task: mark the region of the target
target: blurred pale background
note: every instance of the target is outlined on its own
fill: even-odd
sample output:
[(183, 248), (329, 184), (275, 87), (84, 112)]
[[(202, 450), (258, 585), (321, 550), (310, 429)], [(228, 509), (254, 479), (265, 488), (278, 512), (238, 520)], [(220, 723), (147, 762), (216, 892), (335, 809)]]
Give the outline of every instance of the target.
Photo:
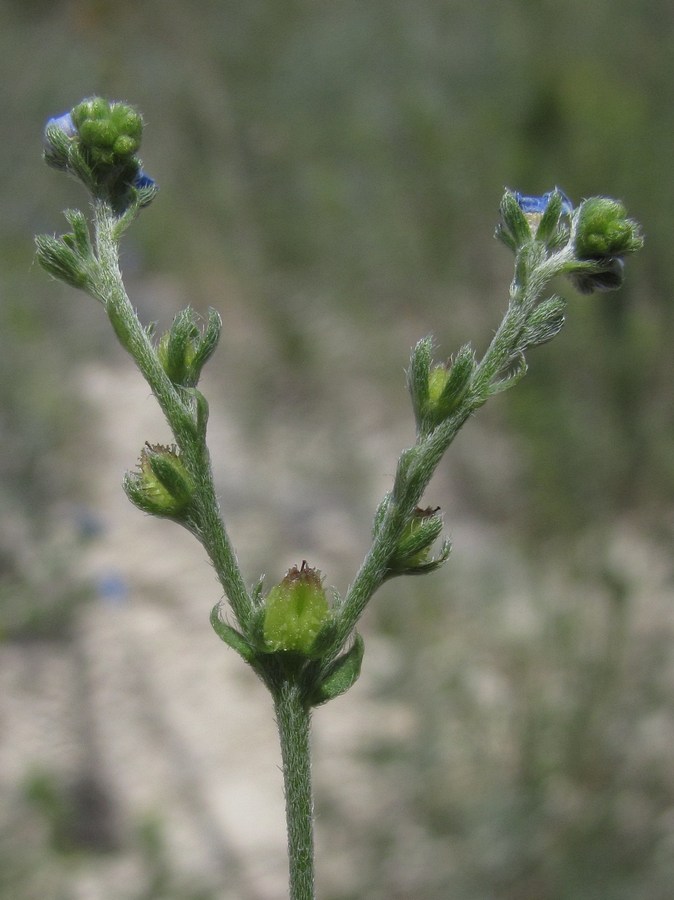
[(162, 192), (130, 232), (123, 251), (127, 286), (143, 319), (165, 329), (182, 305), (220, 310), (224, 337), (202, 383), (211, 404), (211, 446), (223, 510), (248, 580), (275, 579), (305, 558), (343, 591), (366, 549), (373, 512), (413, 431), (403, 372), (413, 342), (432, 331), (444, 358), (469, 339), (482, 351), (505, 305), (512, 258), (491, 238), (503, 185), (534, 194), (559, 185), (575, 200), (598, 192), (621, 198), (645, 227), (647, 250), (631, 263), (622, 293), (587, 299), (560, 285), (570, 300), (568, 324), (555, 342), (530, 354), (530, 376), (471, 420), (442, 464), (426, 500), (443, 508), (455, 553), (439, 575), (388, 584), (363, 619), (366, 653), (363, 676), (351, 693), (315, 714), (319, 895), (326, 900), (667, 900), (674, 877), (674, 632), (672, 598), (674, 258), (667, 243), (674, 206), (674, 12), (671, 3), (402, 0), (164, 2), (7, 0), (1, 1), (0, 302), (0, 897), (94, 900), (274, 900), (285, 893), (285, 841), (278, 753), (270, 703), (262, 687), (210, 630), (207, 615), (221, 593), (197, 543), (174, 526), (145, 518), (126, 502), (119, 483), (144, 444), (170, 438), (146, 387), (118, 346), (95, 302), (49, 280), (32, 262), (32, 234), (62, 229), (62, 208), (87, 204), (82, 189), (41, 164), (43, 121), (93, 93), (136, 103), (148, 123), (141, 156)]

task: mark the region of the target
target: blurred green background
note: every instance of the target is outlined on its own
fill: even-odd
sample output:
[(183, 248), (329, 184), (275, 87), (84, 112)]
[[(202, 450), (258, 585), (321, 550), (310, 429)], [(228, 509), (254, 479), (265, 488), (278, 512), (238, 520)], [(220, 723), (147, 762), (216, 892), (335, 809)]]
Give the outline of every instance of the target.
[[(467, 340), (484, 350), (505, 306), (513, 260), (492, 237), (503, 186), (538, 194), (558, 185), (574, 200), (599, 193), (622, 199), (644, 228), (647, 248), (630, 263), (621, 293), (585, 298), (560, 285), (570, 302), (567, 326), (552, 344), (530, 353), (530, 375), (470, 422), (441, 467), (428, 500), (443, 507), (456, 550), (446, 569), (431, 578), (390, 584), (369, 610), (364, 629), (374, 648), (371, 678), (366, 657), (361, 712), (413, 710), (413, 726), (374, 734), (348, 752), (373, 791), (346, 800), (338, 762), (322, 771), (317, 747), (320, 895), (326, 898), (457, 898), (461, 900), (666, 900), (674, 877), (672, 535), (674, 502), (673, 309), (674, 257), (666, 243), (674, 201), (674, 8), (663, 0), (475, 3), (462, 0), (176, 2), (1, 0), (0, 396), (0, 667), (4, 692), (11, 692), (17, 665), (30, 673), (35, 659), (80, 657), (92, 609), (152, 576), (125, 564), (103, 584), (85, 563), (92, 545), (106, 541), (106, 491), (119, 487), (92, 479), (97, 452), (115, 435), (132, 465), (141, 445), (125, 440), (126, 419), (106, 417), (83, 384), (92, 374), (129, 372), (97, 304), (50, 280), (33, 265), (32, 235), (62, 229), (61, 209), (87, 202), (80, 188), (41, 164), (43, 121), (95, 93), (136, 103), (147, 123), (141, 156), (162, 191), (129, 234), (123, 254), (127, 285), (143, 319), (167, 328), (179, 306), (216, 307), (224, 319), (223, 340), (204, 385), (225, 437), (213, 446), (224, 508), (249, 581), (265, 570), (273, 580), (305, 555), (343, 589), (366, 547), (373, 509), (388, 484), (399, 450), (414, 438), (403, 373), (412, 344), (431, 331), (444, 358)], [(164, 845), (161, 816), (130, 831), (114, 827), (115, 796), (98, 764), (74, 785), (38, 751), (1, 778), (6, 807), (0, 822), (0, 893), (8, 898), (113, 896), (96, 882), (99, 862), (137, 854), (139, 876), (120, 897), (276, 897), (282, 888), (256, 882), (256, 859), (230, 867), (226, 891), (208, 874), (196, 885)], [(218, 597), (216, 585), (194, 615), (203, 620)], [(316, 714), (339, 720), (351, 698)], [(30, 686), (22, 685), (26, 720), (31, 721)], [(10, 758), (14, 734), (3, 728), (4, 753)], [(73, 885), (86, 869), (90, 893)], [(50, 742), (37, 724), (36, 745)]]

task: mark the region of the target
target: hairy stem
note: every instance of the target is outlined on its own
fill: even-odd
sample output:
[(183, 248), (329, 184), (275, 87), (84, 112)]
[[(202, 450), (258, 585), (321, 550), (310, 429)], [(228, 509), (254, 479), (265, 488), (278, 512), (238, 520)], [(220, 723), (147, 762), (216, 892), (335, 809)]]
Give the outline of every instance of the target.
[(96, 282), (96, 298), (103, 303), (119, 340), (135, 361), (161, 407), (196, 486), (194, 504), (194, 530), (209, 556), (238, 621), (244, 628), (250, 617), (253, 605), (243, 580), (237, 558), (221, 517), (213, 482), (210, 458), (205, 442), (205, 435), (197, 429), (192, 398), (188, 392), (175, 386), (162, 367), (147, 332), (142, 326), (125, 290), (119, 266), (118, 221), (109, 205), (98, 200), (94, 208), (94, 220), (99, 276)]
[(276, 719), (280, 737), (285, 792), (290, 882), (289, 900), (314, 900), (313, 802), (312, 797), (310, 743), (310, 711), (305, 707), (299, 685), (284, 680), (279, 686), (273, 689)]
[(363, 562), (342, 603), (338, 634), (334, 643), (338, 649), (347, 640), (372, 596), (386, 578), (388, 564), (407, 521), (418, 504), (440, 460), (468, 418), (487, 399), (491, 382), (517, 349), (521, 331), (532, 308), (555, 271), (555, 267), (549, 264), (534, 268), (525, 287), (513, 282), (508, 309), (473, 376), (470, 389), (455, 412), (425, 437), (418, 439), (416, 444), (401, 455), (386, 513), (368, 553)]

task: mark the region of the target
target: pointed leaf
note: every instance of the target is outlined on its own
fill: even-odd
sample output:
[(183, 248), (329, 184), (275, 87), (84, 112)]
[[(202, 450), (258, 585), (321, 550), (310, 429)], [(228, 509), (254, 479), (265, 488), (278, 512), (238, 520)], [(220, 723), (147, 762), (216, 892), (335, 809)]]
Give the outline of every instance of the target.
[(354, 636), (354, 641), (350, 649), (331, 664), (322, 680), (315, 688), (310, 698), (311, 705), (320, 705), (346, 692), (357, 680), (360, 674), (364, 648), (363, 640), (357, 632)]
[(241, 633), (223, 621), (220, 617), (221, 604), (217, 604), (212, 610), (210, 618), (211, 625), (218, 636), (233, 649), (248, 663), (253, 663), (257, 654), (256, 650), (246, 639)]

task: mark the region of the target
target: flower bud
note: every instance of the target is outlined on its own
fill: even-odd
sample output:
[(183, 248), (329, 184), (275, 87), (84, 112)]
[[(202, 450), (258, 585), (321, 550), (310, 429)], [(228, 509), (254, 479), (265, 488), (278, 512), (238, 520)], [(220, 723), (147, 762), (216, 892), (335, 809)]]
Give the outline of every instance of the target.
[(564, 221), (565, 217), (570, 217), (573, 211), (573, 204), (563, 191), (557, 188), (540, 196), (529, 196), (516, 191), (506, 191), (501, 204), (502, 225), (497, 228), (496, 236), (515, 252), (532, 238), (544, 243), (551, 249), (558, 247), (568, 238), (568, 226)]
[(331, 616), (326, 594), (322, 584), (320, 571), (310, 567), (303, 561), (301, 567), (294, 566), (288, 571), (283, 580), (270, 591), (265, 601), (262, 635), (265, 648), (268, 652), (292, 652), (311, 657), (320, 631), (330, 622)]
[(431, 369), (429, 376), (429, 406), (432, 411), (433, 417), (440, 421), (448, 417), (456, 408), (464, 397), (470, 385), (471, 378), (475, 369), (475, 355), (470, 345), (466, 344), (461, 347), (454, 359), (445, 364), (437, 365)]
[(51, 167), (62, 170), (67, 170), (69, 161), (69, 149), (73, 140), (78, 136), (70, 111), (59, 116), (51, 118), (46, 123), (43, 142), (44, 159)]
[(134, 203), (140, 206), (147, 205), (153, 198), (157, 189), (154, 180), (143, 170), (137, 154), (141, 143), (143, 124), (140, 114), (126, 103), (112, 103), (100, 97), (92, 97), (81, 102), (69, 112), (49, 120), (45, 128), (44, 147), (44, 159), (50, 166), (68, 172), (80, 180), (94, 197), (108, 200), (117, 212), (122, 213)]
[(222, 325), (221, 318), (215, 309), (209, 310), (208, 323), (202, 332), (198, 325), (198, 315), (189, 307), (180, 312), (175, 318), (170, 330), (161, 337), (157, 346), (157, 354), (161, 364), (170, 379), (174, 384), (186, 387), (195, 387), (198, 383), (202, 368), (214, 352), (218, 342)]
[(552, 191), (548, 192), (541, 196), (532, 196), (524, 195), (519, 192), (515, 192), (515, 197), (522, 211), (527, 215), (543, 215), (549, 206), (555, 195), (558, 195), (561, 201), (560, 206), (560, 212), (566, 215), (570, 215), (573, 210), (573, 204), (563, 191), (557, 187)]
[(439, 568), (448, 558), (451, 548), (449, 541), (445, 541), (438, 556), (430, 557), (431, 548), (440, 535), (443, 527), (443, 518), (438, 513), (440, 508), (423, 508), (417, 507), (405, 527), (389, 565), (389, 576), (408, 574), (424, 574)]
[(193, 483), (175, 447), (160, 446), (147, 443), (141, 453), (137, 471), (127, 473), (125, 477), (123, 487), (131, 502), (143, 511), (154, 515), (177, 519), (183, 519), (194, 493)]
[(72, 110), (72, 119), (80, 139), (83, 150), (87, 152), (93, 165), (104, 166), (118, 166), (128, 164), (140, 148), (143, 126), (142, 119), (139, 113), (129, 105), (122, 103), (110, 103), (101, 97), (95, 97), (83, 101)]
[(625, 207), (620, 203), (611, 199), (600, 197), (593, 197), (583, 202), (579, 210), (575, 242), (575, 250), (578, 259), (604, 259), (612, 257), (620, 257), (640, 249), (643, 245), (643, 239), (638, 225), (634, 220), (627, 218)]
[(432, 339), (426, 338), (418, 342), (412, 352), (407, 377), (407, 382), (417, 423), (418, 432), (423, 435), (429, 434), (455, 411), (466, 395), (476, 366), (474, 352), (468, 343), (461, 347), (454, 359), (444, 364), (432, 365)]
[(643, 238), (638, 223), (627, 217), (625, 207), (617, 201), (602, 197), (593, 197), (583, 202), (579, 208), (574, 246), (577, 263), (568, 270), (576, 287), (582, 293), (617, 290), (622, 284), (624, 277), (624, 255), (638, 251), (643, 245)]

